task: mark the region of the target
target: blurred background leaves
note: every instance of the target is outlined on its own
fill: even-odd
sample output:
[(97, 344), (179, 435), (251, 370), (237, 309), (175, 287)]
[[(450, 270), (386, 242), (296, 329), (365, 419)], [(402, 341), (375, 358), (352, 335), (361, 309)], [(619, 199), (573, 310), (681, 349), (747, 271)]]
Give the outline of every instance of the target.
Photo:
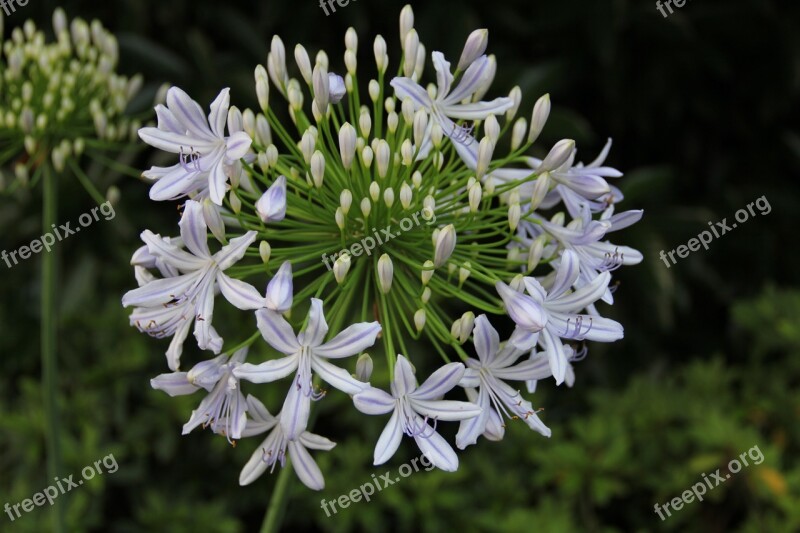
[[(621, 241), (644, 252), (644, 263), (617, 272), (621, 283), (612, 315), (626, 326), (626, 340), (610, 346), (590, 346), (589, 358), (577, 366), (577, 387), (558, 389), (544, 382), (534, 397), (554, 435), (549, 441), (512, 424), (503, 444), (483, 442), (462, 454), (458, 473), (421, 472), (328, 518), (318, 499), (334, 499), (417, 456), (408, 445), (385, 467), (371, 467), (371, 449), (384, 421), (360, 416), (337, 394), (325, 399), (315, 431), (339, 443), (334, 453), (317, 455), (328, 485), (318, 494), (294, 484), (284, 528), (335, 531), (791, 531), (800, 529), (800, 357), (800, 255), (796, 252), (800, 193), (800, 4), (786, 0), (690, 1), (665, 20), (652, 2), (625, 0), (569, 0), (558, 2), (442, 0), (414, 4), (418, 31), (427, 47), (455, 57), (472, 28), (487, 27), (499, 67), (493, 91), (499, 96), (519, 83), (525, 96), (521, 110), (527, 115), (537, 97), (549, 91), (554, 107), (539, 150), (564, 137), (576, 138), (582, 160), (591, 161), (609, 136), (615, 141), (608, 163), (627, 172), (618, 182), (626, 196), (623, 208), (645, 208), (645, 220), (622, 234)], [(238, 472), (258, 443), (243, 441), (235, 448), (207, 433), (179, 434), (197, 398), (170, 398), (149, 388), (149, 379), (165, 370), (161, 346), (129, 328), (119, 296), (134, 285), (129, 260), (144, 227), (169, 234), (178, 220), (174, 205), (150, 203), (145, 185), (133, 178), (97, 177), (115, 181), (123, 193), (116, 218), (59, 244), (62, 264), (60, 357), (66, 468), (72, 473), (113, 452), (121, 468), (116, 473), (97, 477), (69, 495), (69, 531), (253, 531), (259, 527), (275, 476), (239, 489)], [(357, 0), (326, 17), (314, 0), (249, 2), (127, 0), (110, 2), (44, 0), (20, 9), (5, 21), (6, 31), (29, 18), (46, 27), (57, 4), (71, 17), (98, 18), (119, 37), (123, 74), (143, 73), (147, 82), (138, 105), (146, 108), (162, 82), (178, 84), (199, 101), (208, 102), (226, 85), (240, 108), (256, 106), (252, 71), (264, 61), (272, 33), (280, 34), (290, 52), (295, 43), (327, 51), (333, 68), (342, 70), (343, 32), (353, 25), (361, 37), (359, 63), (371, 66), (371, 39), (377, 32), (387, 37), (391, 61), (397, 62), (397, 17), (404, 2)], [(38, 358), (38, 258), (32, 258), (0, 275), (0, 504), (18, 502), (47, 486)], [(706, 474), (757, 445), (766, 458), (661, 523), (652, 506), (674, 498)], [(0, 249), (14, 250), (39, 235), (39, 190), (0, 197)], [(773, 207), (667, 270), (657, 252), (673, 249), (764, 195)], [(60, 219), (74, 220), (93, 205), (78, 184), (61, 185)], [(13, 523), (13, 531), (48, 531), (48, 510), (38, 509)], [(146, 154), (133, 166), (149, 167)]]

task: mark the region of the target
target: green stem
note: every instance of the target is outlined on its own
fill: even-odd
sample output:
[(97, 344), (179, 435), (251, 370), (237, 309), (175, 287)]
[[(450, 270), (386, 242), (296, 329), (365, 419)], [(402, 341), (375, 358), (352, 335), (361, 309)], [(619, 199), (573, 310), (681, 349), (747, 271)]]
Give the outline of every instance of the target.
[(288, 502), (286, 495), (288, 485), (294, 472), (292, 467), (288, 463), (281, 468), (274, 490), (271, 496), (265, 517), (261, 529), (261, 533), (274, 533), (279, 531), (285, 509)]
[[(57, 251), (42, 254), (41, 333), (42, 382), (47, 429), (47, 470), (49, 479), (58, 478), (61, 472), (60, 441), (60, 432), (57, 399), (58, 395), (56, 338), (57, 330), (56, 292), (57, 288)], [(43, 201), (43, 235), (52, 231), (52, 225), (57, 223), (57, 178), (47, 162), (44, 166)], [(64, 531), (64, 503), (60, 501), (53, 505), (53, 531), (57, 533)]]

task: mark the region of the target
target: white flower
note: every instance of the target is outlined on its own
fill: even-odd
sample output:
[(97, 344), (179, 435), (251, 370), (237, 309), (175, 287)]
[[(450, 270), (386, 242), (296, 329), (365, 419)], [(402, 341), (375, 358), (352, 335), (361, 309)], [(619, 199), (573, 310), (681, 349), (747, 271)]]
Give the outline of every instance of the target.
[(331, 386), (348, 394), (356, 394), (368, 385), (355, 379), (346, 371), (327, 361), (352, 356), (373, 345), (381, 327), (378, 322), (353, 324), (328, 342), (323, 344), (328, 328), (323, 312), (321, 299), (312, 298), (306, 329), (296, 337), (289, 322), (274, 311), (263, 309), (256, 312), (258, 327), (265, 341), (286, 356), (257, 365), (244, 364), (235, 371), (236, 376), (255, 383), (266, 383), (275, 381), (296, 372), (283, 406), (281, 421), (284, 434), (291, 440), (297, 438), (307, 427), (311, 398), (314, 394), (312, 380), (312, 370)]
[(257, 233), (252, 231), (233, 239), (214, 255), (210, 253), (207, 242), (207, 227), (203, 217), (203, 209), (200, 203), (187, 200), (180, 224), (182, 242), (189, 251), (182, 249), (172, 241), (146, 230), (140, 236), (147, 246), (149, 254), (162, 263), (162, 273), (176, 274), (162, 279), (153, 279), (140, 287), (125, 294), (122, 299), (123, 307), (135, 306), (130, 322), (142, 331), (159, 338), (174, 336), (167, 355), (170, 370), (178, 370), (183, 343), (193, 320), (195, 325), (195, 335), (200, 349), (209, 349), (219, 354), (223, 341), (212, 325), (216, 286), (233, 283), (224, 271), (239, 261), (256, 238)]
[(415, 110), (422, 109), (426, 110), (432, 119), (428, 123), (428, 130), (419, 157), (425, 157), (432, 145), (430, 141), (430, 131), (433, 124), (438, 123), (444, 133), (456, 142), (456, 149), (461, 145), (468, 146), (476, 142), (470, 134), (470, 130), (456, 125), (453, 120), (484, 120), (490, 115), (501, 115), (513, 105), (513, 101), (506, 97), (496, 99), (490, 102), (460, 103), (465, 100), (471, 100), (475, 94), (485, 92), (492, 80), (490, 59), (484, 55), (475, 60), (466, 70), (459, 83), (453, 88), (454, 78), (450, 70), (450, 64), (441, 52), (432, 52), (432, 59), (437, 75), (437, 90), (436, 97), (432, 99), (424, 87), (408, 77), (397, 77), (390, 81), (398, 99), (410, 98)]
[(328, 451), (337, 445), (328, 439), (306, 431), (300, 433), (296, 440), (287, 439), (282, 429), (281, 414), (273, 417), (262, 403), (252, 396), (247, 396), (247, 408), (253, 420), (248, 420), (242, 435), (248, 437), (271, 431), (243, 468), (240, 474), (239, 482), (241, 486), (249, 485), (257, 479), (269, 468), (271, 473), (279, 462), (283, 468), (287, 454), (297, 475), (304, 485), (314, 490), (322, 490), (324, 486), (324, 478), (318, 466), (306, 449), (311, 449)]
[(284, 219), (286, 214), (286, 177), (281, 175), (275, 181), (267, 190), (256, 203), (256, 212), (264, 223), (278, 222)]
[(223, 89), (211, 105), (207, 119), (200, 105), (179, 88), (173, 87), (167, 92), (167, 107), (157, 105), (158, 127), (147, 127), (139, 130), (139, 137), (148, 144), (165, 151), (180, 155), (180, 162), (172, 167), (154, 167), (144, 176), (157, 181), (151, 189), (150, 196), (154, 201), (178, 199), (198, 189), (208, 188), (211, 201), (220, 206), (226, 192), (227, 176), (225, 166), (232, 164), (246, 155), (253, 141), (243, 131), (231, 132), (231, 136), (224, 136), (230, 102), (229, 89)]
[(576, 290), (569, 292), (579, 277), (580, 261), (576, 253), (567, 249), (563, 254), (553, 283), (548, 292), (534, 277), (524, 277), (524, 283), (527, 293), (537, 303), (547, 316), (546, 324), (540, 333), (521, 332), (519, 328), (508, 342), (523, 350), (531, 349), (537, 342), (547, 355), (552, 373), (559, 385), (567, 378), (568, 355), (560, 339), (566, 339), (582, 341), (586, 339), (601, 342), (611, 342), (621, 339), (624, 333), (622, 325), (613, 320), (599, 316), (577, 313), (600, 300), (607, 289), (610, 278), (608, 271), (600, 274), (591, 282)]
[(481, 315), (475, 320), (474, 335), (474, 343), (479, 359), (468, 359), (467, 369), (460, 383), (465, 388), (469, 399), (482, 408), (481, 415), (469, 420), (462, 421), (456, 439), (457, 446), (461, 449), (476, 443), (478, 436), (482, 434), (493, 440), (500, 440), (504, 432), (502, 418), (523, 420), (530, 428), (547, 437), (551, 436), (551, 431), (540, 420), (530, 403), (522, 398), (520, 392), (507, 385), (504, 380), (526, 381), (540, 379), (542, 372), (535, 360), (514, 364), (524, 352), (509, 344), (500, 349), (498, 332), (492, 326), (485, 315)]
[(164, 391), (171, 396), (189, 395), (201, 389), (208, 391), (208, 395), (202, 400), (198, 408), (192, 412), (191, 419), (183, 426), (183, 435), (187, 434), (200, 425), (211, 428), (213, 432), (226, 436), (230, 441), (242, 438), (245, 427), (247, 407), (238, 379), (233, 375), (233, 369), (239, 366), (246, 358), (248, 348), (243, 348), (230, 357), (223, 354), (211, 360), (202, 362), (196, 365), (188, 372), (175, 372), (161, 375), (151, 380), (151, 387)]
[[(481, 415), (481, 408), (468, 402), (441, 400), (442, 396), (456, 386), (464, 375), (465, 367), (460, 363), (450, 363), (437, 370), (419, 388), (410, 363), (403, 355), (398, 355), (391, 387), (391, 395), (379, 389), (371, 387), (354, 396), (354, 404), (359, 411), (369, 415), (392, 414), (376, 445), (374, 452), (374, 465), (380, 465), (389, 460), (399, 447), (403, 434), (413, 437), (420, 449), (432, 464), (445, 471), (455, 471), (458, 467), (458, 457), (450, 445), (435, 429), (438, 420), (449, 421), (466, 420)], [(434, 418), (434, 427), (429, 426), (428, 418)]]

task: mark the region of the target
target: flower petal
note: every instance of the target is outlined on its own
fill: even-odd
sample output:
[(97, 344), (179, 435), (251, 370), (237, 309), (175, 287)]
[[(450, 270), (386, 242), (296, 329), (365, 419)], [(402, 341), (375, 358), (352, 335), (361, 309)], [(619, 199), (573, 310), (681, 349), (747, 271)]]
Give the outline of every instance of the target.
[(291, 463), (298, 477), (304, 485), (313, 490), (322, 490), (325, 485), (323, 476), (318, 466), (312, 457), (303, 445), (296, 441), (289, 441), (288, 447)]
[(432, 102), (426, 90), (412, 79), (405, 77), (396, 77), (389, 82), (395, 90), (395, 95), (401, 102), (406, 98), (410, 98), (414, 104), (415, 109), (424, 108), (428, 109), (432, 106)]
[(226, 156), (231, 160), (238, 160), (244, 158), (248, 152), (252, 144), (252, 139), (244, 132), (233, 133), (226, 141)]
[(224, 138), (224, 130), (230, 104), (230, 88), (224, 88), (215, 99), (210, 106), (210, 112), (208, 116), (208, 122), (215, 137), (220, 138)]
[(336, 446), (336, 443), (326, 438), (319, 435), (308, 432), (303, 432), (298, 439), (304, 446), (309, 449), (321, 450), (328, 451), (332, 449)]
[(457, 471), (459, 463), (457, 455), (450, 445), (438, 432), (434, 431), (431, 436), (421, 435), (415, 436), (414, 439), (422, 452), (433, 465), (445, 471), (452, 472)]
[(221, 248), (213, 257), (220, 270), (224, 271), (243, 258), (249, 246), (254, 242), (257, 235), (257, 231), (248, 231), (245, 235), (231, 239), (229, 244)]
[(295, 356), (289, 356), (267, 361), (256, 365), (249, 363), (245, 363), (233, 370), (234, 376), (240, 379), (246, 380), (252, 383), (267, 383), (276, 381), (290, 375), (296, 371), (298, 366), (298, 358)]
[(310, 412), (310, 406), (311, 398), (306, 389), (311, 386), (311, 374), (300, 367), (295, 378), (291, 383), (281, 411), (281, 416), (280, 420), (281, 428), (287, 439), (292, 440), (298, 438), (300, 434), (306, 430), (308, 423)]
[(485, 430), (488, 419), (491, 409), (488, 395), (484, 387), (480, 387), (477, 396), (473, 393), (468, 395), (471, 401), (474, 401), (482, 410), (479, 416), (464, 420), (460, 423), (458, 432), (456, 436), (456, 444), (458, 448), (462, 450), (471, 445), (476, 444), (478, 438)]
[(374, 465), (379, 465), (384, 463), (390, 459), (396, 452), (400, 444), (402, 438), (403, 432), (399, 414), (397, 408), (393, 413), (381, 434), (376, 444), (374, 452)]
[(203, 213), (202, 205), (198, 202), (192, 200), (185, 202), (183, 215), (179, 224), (182, 239), (187, 248), (196, 256), (205, 259), (210, 259), (211, 257), (207, 242), (207, 227)]
[(167, 263), (183, 271), (191, 271), (200, 269), (209, 264), (208, 261), (202, 258), (196, 257), (181, 249), (177, 246), (166, 241), (160, 235), (154, 234), (149, 230), (144, 230), (140, 236), (147, 246), (150, 253), (155, 256), (162, 259)]
[(293, 332), (291, 325), (279, 314), (267, 309), (256, 310), (257, 325), (265, 341), (278, 351), (285, 354), (290, 355), (296, 354), (301, 350), (301, 346)]
[(406, 357), (399, 354), (395, 364), (394, 380), (391, 386), (393, 394), (396, 398), (412, 393), (417, 387), (417, 383), (412, 366)]
[(381, 329), (381, 325), (377, 322), (353, 324), (326, 343), (313, 349), (313, 353), (318, 356), (328, 358), (341, 358), (351, 356), (360, 353), (374, 344), (377, 336)]
[(437, 93), (438, 97), (443, 99), (450, 91), (453, 80), (453, 76), (450, 69), (450, 62), (447, 61), (442, 53), (437, 51), (434, 51), (431, 56), (437, 78)]
[(396, 400), (390, 395), (384, 391), (370, 386), (354, 396), (353, 399), (355, 407), (361, 412), (368, 415), (379, 415), (388, 413), (395, 408)]
[(453, 104), (443, 108), (443, 112), (449, 117), (454, 119), (475, 120), (484, 120), (490, 115), (500, 116), (513, 106), (513, 100), (507, 97), (502, 97), (488, 102), (480, 102), (465, 104)]
[(566, 250), (561, 254), (560, 263), (556, 272), (555, 282), (548, 293), (548, 300), (553, 300), (558, 298), (566, 292), (571, 289), (578, 277), (580, 270), (580, 260), (577, 254), (571, 250)]
[(214, 141), (215, 139), (213, 134), (207, 123), (206, 117), (200, 105), (188, 96), (184, 91), (177, 87), (171, 87), (167, 93), (166, 103), (169, 109), (174, 115), (186, 128), (191, 135), (209, 141)]
[(178, 396), (191, 394), (200, 389), (188, 381), (186, 372), (173, 372), (160, 375), (150, 381), (152, 389), (162, 390), (173, 397)]
[(491, 324), (484, 313), (476, 318), (473, 333), (473, 340), (475, 348), (480, 360), (484, 364), (490, 364), (499, 350), (499, 336), (496, 330)]
[(446, 393), (458, 385), (465, 372), (465, 366), (461, 363), (449, 363), (438, 369), (433, 373), (416, 390), (408, 394), (412, 398), (422, 400), (434, 400), (442, 397)]
[(328, 331), (328, 325), (325, 319), (322, 300), (316, 298), (312, 298), (308, 316), (308, 322), (305, 330), (298, 335), (298, 340), (301, 345), (317, 348), (321, 345)]
[(319, 357), (313, 357), (311, 364), (312, 368), (319, 376), (323, 380), (333, 387), (347, 394), (353, 395), (361, 392), (365, 387), (370, 386), (366, 383), (362, 382), (351, 376), (349, 372), (332, 364)]
[(424, 416), (443, 421), (456, 421), (469, 419), (480, 415), (481, 411), (480, 407), (472, 403), (468, 402), (448, 400), (424, 400), (411, 397), (408, 399), (414, 410)]
[(265, 300), (253, 286), (243, 281), (231, 278), (222, 272), (217, 273), (217, 282), (221, 292), (227, 301), (239, 309), (243, 311), (260, 309), (265, 306)]

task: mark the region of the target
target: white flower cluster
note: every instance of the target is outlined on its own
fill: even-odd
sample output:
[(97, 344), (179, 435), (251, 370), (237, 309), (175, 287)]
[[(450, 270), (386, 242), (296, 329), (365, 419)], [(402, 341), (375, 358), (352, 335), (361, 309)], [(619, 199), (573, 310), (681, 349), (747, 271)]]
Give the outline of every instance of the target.
[[(480, 29), (470, 34), (454, 72), (442, 52), (431, 53), (437, 83), (420, 85), (427, 55), (417, 33), (410, 6), (400, 16), (401, 59), (398, 76), (389, 80), (395, 96), (384, 95), (389, 58), (385, 41), (379, 35), (372, 44), (379, 78), (368, 81), (369, 105), (362, 105), (356, 74), (358, 37), (352, 28), (345, 34), (345, 77), (329, 72), (329, 58), (320, 51), (314, 65), (300, 44), (293, 51), (301, 78), (289, 77), (283, 41), (274, 37), (266, 66), (254, 70), (260, 113), (232, 108), (227, 88), (213, 101), (208, 114), (181, 89), (171, 88), (164, 106), (157, 106), (158, 124), (138, 132), (146, 143), (176, 155), (175, 165), (147, 170), (153, 200), (185, 200), (179, 237), (163, 237), (146, 230), (132, 261), (140, 287), (124, 295), (123, 305), (134, 307), (130, 323), (152, 336), (171, 339), (166, 358), (172, 372), (155, 378), (151, 385), (172, 395), (208, 392), (184, 428), (185, 433), (201, 425), (234, 440), (270, 432), (241, 473), (240, 483), (248, 484), (289, 457), (300, 480), (311, 489), (322, 489), (325, 479), (307, 449), (330, 450), (335, 443), (308, 431), (312, 401), (324, 397), (320, 382), (351, 396), (356, 409), (368, 415), (390, 415), (373, 451), (375, 465), (390, 460), (405, 435), (412, 438), (434, 466), (450, 472), (458, 468), (458, 454), (437, 430), (438, 422), (461, 421), (455, 445), (462, 450), (482, 437), (501, 440), (507, 420), (519, 420), (545, 437), (551, 433), (513, 382), (525, 382), (532, 393), (538, 381), (553, 376), (557, 384), (574, 382), (572, 363), (585, 354), (568, 343), (586, 341), (612, 342), (623, 337), (622, 325), (598, 314), (597, 301), (612, 303), (611, 270), (642, 261), (638, 251), (606, 242), (606, 235), (639, 221), (642, 211), (615, 212), (622, 193), (605, 180), (622, 174), (603, 164), (610, 146), (590, 165), (575, 163), (575, 142), (560, 140), (542, 160), (525, 155), (544, 128), (550, 112), (549, 95), (537, 100), (530, 119), (516, 118), (523, 97), (517, 87), (508, 96), (485, 101), (497, 68), (495, 57), (485, 55), (489, 32)], [(357, 261), (345, 252), (327, 272), (317, 259), (331, 242), (341, 250), (412, 212), (435, 212), (438, 228), (421, 225), (383, 244), (386, 254)], [(217, 293), (240, 311), (254, 312), (258, 334), (229, 350), (213, 324)], [(450, 347), (463, 361), (443, 365), (419, 385), (411, 360), (423, 360), (406, 346), (406, 338), (429, 340), (430, 354)], [(242, 385), (281, 382), (289, 386), (279, 415), (273, 417), (260, 400), (242, 393)], [(192, 326), (198, 346), (217, 355), (185, 372), (180, 367), (183, 345)], [(380, 337), (388, 365), (376, 381), (389, 384), (389, 392), (369, 384), (375, 365), (365, 353)], [(269, 100), (272, 88), (286, 99), (297, 139), (280, 122)], [(509, 316), (517, 328), (503, 343), (486, 314)], [(270, 346), (273, 356), (258, 364), (244, 361), (259, 336)], [(449, 321), (441, 300), (460, 301), (476, 310)], [(271, 274), (264, 294), (243, 279)], [(504, 131), (511, 129), (510, 155), (496, 155)], [(296, 303), (309, 308), (304, 320), (291, 322)], [(353, 375), (339, 363), (360, 354)], [(459, 386), (468, 401), (443, 399)], [(221, 245), (215, 253), (209, 247), (209, 232)], [(471, 338), (476, 358), (461, 347)]]

